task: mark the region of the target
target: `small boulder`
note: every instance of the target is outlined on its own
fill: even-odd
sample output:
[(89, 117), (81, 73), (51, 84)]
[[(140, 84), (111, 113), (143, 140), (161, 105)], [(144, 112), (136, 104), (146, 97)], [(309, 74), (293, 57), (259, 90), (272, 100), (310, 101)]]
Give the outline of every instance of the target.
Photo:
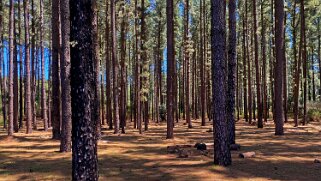
[(317, 159), (316, 160), (315, 158), (314, 163), (321, 163), (321, 160)]

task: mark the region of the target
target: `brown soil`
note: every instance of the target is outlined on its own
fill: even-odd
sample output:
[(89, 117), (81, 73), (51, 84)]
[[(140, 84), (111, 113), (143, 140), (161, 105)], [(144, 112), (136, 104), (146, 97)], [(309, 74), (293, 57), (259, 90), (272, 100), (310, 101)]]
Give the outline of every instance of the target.
[[(182, 144), (194, 144), (198, 142), (212, 142), (213, 133), (207, 132), (212, 125), (201, 127), (199, 121), (193, 121), (194, 128), (190, 129), (181, 121), (174, 129), (175, 140), (166, 140), (166, 123), (157, 124), (151, 123), (149, 131), (142, 135), (138, 134), (137, 130), (127, 129), (127, 135), (113, 135), (112, 131), (104, 129), (102, 138), (99, 142), (99, 166), (100, 180), (225, 180), (321, 180), (321, 164), (314, 163), (315, 158), (321, 159), (321, 145), (320, 122), (296, 128), (286, 123), (285, 136), (274, 136), (274, 126), (272, 121), (266, 124), (264, 129), (259, 129), (241, 121), (237, 123), (237, 143), (241, 144), (241, 151), (232, 151), (233, 165), (226, 168), (213, 165), (213, 156), (196, 155), (188, 158), (177, 158), (177, 154), (167, 154), (167, 146)], [(24, 134), (23, 130), (12, 138), (7, 138), (5, 131), (1, 128), (0, 135), (0, 180), (71, 180), (71, 153), (59, 153), (59, 141), (52, 140), (50, 132), (36, 131), (30, 135)], [(247, 159), (238, 158), (239, 153), (251, 151), (256, 152), (256, 157)]]

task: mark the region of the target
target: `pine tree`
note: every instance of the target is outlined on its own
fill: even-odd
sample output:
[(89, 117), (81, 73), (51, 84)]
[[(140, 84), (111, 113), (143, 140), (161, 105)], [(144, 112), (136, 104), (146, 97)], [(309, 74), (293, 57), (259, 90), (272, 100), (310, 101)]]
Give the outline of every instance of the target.
[(228, 145), (228, 136), (226, 118), (226, 104), (225, 81), (225, 7), (223, 1), (215, 0), (211, 0), (211, 41), (212, 63), (212, 68), (213, 76), (212, 74), (213, 96), (213, 119), (214, 141), (214, 164), (226, 166), (231, 165), (231, 154)]
[(71, 65), (70, 76), (71, 74), (71, 93), (72, 121), (72, 180), (98, 180), (98, 169), (97, 146), (97, 137), (96, 130), (97, 122), (96, 95), (97, 87), (96, 62), (96, 43), (94, 42), (96, 39), (95, 13), (96, 9), (95, 2), (91, 1), (84, 1), (70, 0), (70, 18), (71, 22), (70, 31), (70, 39), (73, 44), (70, 49)]

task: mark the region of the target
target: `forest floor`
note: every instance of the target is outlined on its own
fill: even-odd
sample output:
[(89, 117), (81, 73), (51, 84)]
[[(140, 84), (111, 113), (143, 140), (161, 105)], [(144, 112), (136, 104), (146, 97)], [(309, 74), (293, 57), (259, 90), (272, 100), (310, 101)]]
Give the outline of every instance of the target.
[[(166, 140), (166, 123), (151, 123), (149, 131), (140, 136), (136, 130), (128, 129), (125, 135), (113, 135), (111, 131), (104, 128), (102, 138), (98, 144), (99, 168), (100, 180), (207, 180), (306, 180), (321, 180), (321, 163), (313, 163), (316, 158), (321, 160), (321, 122), (295, 128), (290, 124), (285, 124), (285, 136), (274, 136), (274, 126), (272, 121), (266, 123), (264, 129), (259, 129), (242, 121), (238, 122), (236, 128), (237, 143), (241, 144), (241, 150), (232, 152), (233, 165), (225, 168), (213, 165), (213, 156), (205, 156), (201, 155), (184, 158), (179, 158), (174, 154), (167, 154), (167, 146), (182, 144), (189, 144), (193, 145), (197, 142), (213, 142), (213, 133), (206, 131), (213, 126), (207, 121), (208, 126), (201, 127), (199, 121), (193, 121), (194, 128), (190, 129), (182, 121), (174, 127), (175, 140)], [(0, 134), (0, 180), (71, 180), (71, 153), (59, 153), (59, 141), (51, 140), (51, 132), (36, 131), (32, 134), (17, 133), (14, 137), (8, 138), (2, 128)], [(238, 157), (239, 152), (256, 151), (256, 158), (243, 159)]]

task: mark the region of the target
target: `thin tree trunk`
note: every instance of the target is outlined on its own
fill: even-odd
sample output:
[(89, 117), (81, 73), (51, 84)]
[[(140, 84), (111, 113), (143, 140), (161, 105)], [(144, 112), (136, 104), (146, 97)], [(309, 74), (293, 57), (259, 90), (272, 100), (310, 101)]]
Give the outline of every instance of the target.
[(60, 57), (59, 53), (60, 45), (60, 5), (59, 0), (52, 0), (52, 53), (52, 127), (53, 139), (60, 139), (60, 95), (59, 76), (59, 63)]
[(9, 31), (9, 99), (8, 118), (9, 116), (8, 125), (8, 136), (12, 136), (13, 135), (14, 113), (14, 107), (13, 90), (14, 92), (13, 83), (13, 79), (14, 69), (13, 71), (14, 65), (14, 22), (14, 1), (12, 0), (10, 0), (10, 8)]
[(204, 66), (204, 49), (203, 51), (204, 46), (204, 42), (203, 35), (204, 37), (203, 22), (203, 10), (205, 1), (204, 0), (200, 0), (200, 47), (201, 45), (200, 52), (200, 72), (201, 90), (201, 101), (200, 99), (201, 105), (201, 125), (204, 126), (205, 126), (205, 80), (204, 73), (205, 75)]
[(258, 128), (263, 128), (263, 124), (262, 115), (263, 112), (262, 107), (263, 109), (261, 93), (260, 76), (260, 69), (259, 58), (258, 41), (257, 28), (257, 24), (256, 5), (256, 0), (253, 0), (253, 8), (254, 26), (254, 30), (253, 28), (254, 34), (254, 50), (255, 58), (256, 76), (256, 84), (257, 98), (258, 116), (258, 120), (257, 124)]
[(228, 26), (229, 24), (228, 51), (228, 68), (227, 66), (228, 73), (228, 77), (227, 100), (226, 111), (227, 122), (228, 144), (235, 144), (235, 116), (234, 118), (235, 112), (235, 87), (236, 79), (235, 81), (236, 73), (236, 50), (237, 46), (236, 29), (236, 1), (234, 0), (229, 0), (228, 7), (229, 11), (229, 19)]
[(114, 97), (113, 95), (114, 101), (114, 112), (114, 134), (118, 134), (120, 125), (119, 118), (119, 103), (118, 105), (119, 97), (118, 78), (118, 68), (117, 49), (116, 27), (116, 11), (115, 7), (116, 1), (114, 0), (112, 0), (111, 5), (111, 19), (112, 43), (112, 52), (113, 72), (113, 89)]
[[(19, 95), (18, 76), (18, 51), (17, 34), (16, 30), (18, 29), (17, 26), (17, 20), (18, 19), (14, 18), (13, 27), (14, 25), (14, 35), (13, 40), (14, 44), (13, 61), (13, 129), (15, 133), (19, 131), (18, 116), (19, 116), (18, 112), (19, 104), (19, 99), (18, 93)], [(16, 11), (15, 6), (14, 4), (14, 11)], [(15, 16), (16, 12), (14, 15)]]
[(262, 27), (261, 31), (262, 35), (261, 39), (262, 49), (262, 58), (263, 64), (262, 69), (262, 73), (263, 91), (262, 89), (263, 97), (263, 103), (262, 101), (263, 107), (263, 114), (264, 122), (267, 122), (268, 114), (268, 110), (267, 89), (266, 66), (267, 68), (266, 53), (266, 32), (265, 27), (266, 29), (266, 22), (265, 24), (263, 5), (264, 5), (262, 0), (261, 1), (261, 17)]
[(30, 53), (29, 32), (29, 0), (24, 0), (24, 7), (25, 35), (25, 63), (26, 81), (25, 86), (26, 96), (25, 100), (26, 104), (26, 114), (27, 126), (26, 133), (28, 134), (32, 133), (32, 118), (33, 120), (32, 113), (31, 93), (31, 89), (30, 80), (31, 80), (30, 73)]
[(18, 24), (19, 42), (19, 63), (20, 63), (19, 65), (20, 81), (19, 80), (20, 84), (19, 87), (20, 91), (19, 98), (20, 105), (19, 106), (19, 128), (22, 128), (23, 126), (23, 104), (24, 106), (23, 97), (23, 64), (23, 60), (22, 41), (23, 43), (22, 36), (23, 38), (21, 28), (22, 24), (21, 17), (21, 1), (19, 0), (18, 3), (18, 13), (19, 21), (18, 19), (19, 25)]
[(69, 19), (70, 15), (69, 8), (69, 0), (60, 0), (61, 30), (62, 43), (61, 44), (60, 70), (61, 76), (61, 97), (62, 107), (61, 111), (62, 116), (61, 137), (60, 152), (71, 152), (71, 124), (72, 120), (71, 103), (71, 99), (70, 95), (71, 91), (70, 84), (70, 23)]
[(274, 100), (275, 105), (274, 106), (275, 110), (274, 115), (275, 113), (275, 135), (282, 135), (284, 134), (283, 125), (284, 118), (283, 101), (283, 74), (284, 68), (283, 70), (284, 62), (284, 52), (285, 54), (284, 45), (284, 2), (282, 1), (275, 0), (275, 31), (276, 53), (275, 75), (275, 102)]
[(175, 68), (174, 70), (175, 64), (175, 54), (174, 46), (175, 48), (174, 41), (174, 23), (173, 14), (174, 16), (173, 8), (174, 10), (173, 0), (167, 0), (166, 7), (167, 27), (167, 102), (166, 106), (167, 112), (167, 134), (166, 138), (168, 139), (172, 139), (174, 138), (173, 134), (174, 120), (174, 111), (175, 107), (174, 102), (175, 104), (174, 97), (174, 84)]
[(304, 105), (303, 119), (302, 124), (305, 125), (307, 121), (307, 57), (306, 53), (307, 51), (306, 44), (306, 40), (305, 21), (305, 13), (304, 0), (301, 0), (300, 2), (301, 12), (300, 10), (301, 18), (301, 37), (302, 37), (301, 41), (303, 41), (302, 47), (302, 52), (303, 70), (303, 97)]
[[(43, 14), (43, 9), (44, 3), (43, 5), (43, 0), (40, 0), (40, 37), (41, 55), (41, 74), (42, 72), (41, 79), (41, 86), (42, 84), (41, 91), (41, 98), (42, 116), (44, 124), (44, 130), (47, 131), (48, 131), (48, 123), (47, 110), (46, 97), (45, 78), (45, 62), (44, 47), (44, 43), (43, 39), (44, 35)], [(62, 102), (64, 103), (64, 99)], [(62, 110), (64, 110), (63, 108)]]
[(111, 130), (113, 129), (112, 111), (111, 92), (112, 88), (111, 81), (111, 71), (110, 66), (111, 68), (110, 51), (110, 26), (108, 17), (110, 17), (108, 13), (109, 12), (108, 10), (110, 6), (109, 6), (108, 2), (110, 2), (110, 0), (106, 0), (106, 33), (105, 37), (106, 45), (106, 50), (105, 54), (106, 62), (106, 122), (108, 123), (110, 131)]
[[(190, 94), (189, 90), (190, 86), (189, 82), (190, 78), (189, 79), (190, 67), (190, 56), (189, 47), (186, 47), (185, 50), (185, 63), (186, 69), (185, 88), (185, 97), (186, 95), (185, 105), (186, 121), (188, 125), (188, 128), (192, 128), (192, 124), (190, 116)], [(184, 31), (185, 41), (185, 46), (192, 46), (190, 45), (189, 44), (189, 0), (186, 0), (185, 9), (185, 27)]]

